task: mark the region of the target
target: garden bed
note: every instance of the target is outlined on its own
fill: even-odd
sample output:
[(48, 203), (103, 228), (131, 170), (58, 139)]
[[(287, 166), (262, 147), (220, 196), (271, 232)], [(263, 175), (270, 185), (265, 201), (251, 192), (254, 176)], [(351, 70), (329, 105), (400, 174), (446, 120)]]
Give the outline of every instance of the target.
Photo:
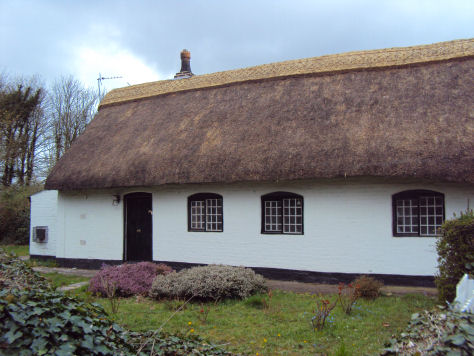
[[(278, 354), (299, 355), (332, 354), (343, 348), (350, 354), (376, 354), (382, 351), (386, 342), (403, 331), (411, 317), (412, 313), (431, 308), (436, 304), (434, 299), (423, 295), (383, 296), (373, 301), (361, 300), (357, 302), (351, 315), (346, 315), (338, 306), (333, 311), (333, 318), (322, 331), (313, 331), (311, 321), (316, 304), (317, 295), (278, 291), (273, 291), (270, 299), (268, 295), (253, 296), (246, 300), (229, 300), (216, 303), (187, 303), (181, 311), (176, 311), (185, 301), (156, 301), (141, 297), (121, 298), (117, 314), (111, 314), (117, 323), (130, 330), (139, 331), (155, 330), (161, 326), (167, 332), (188, 335), (198, 335), (218, 345), (222, 345), (232, 353), (255, 355), (274, 355)], [(109, 301), (105, 298), (95, 299), (110, 312)], [(86, 298), (92, 298), (84, 289), (74, 292)], [(174, 317), (167, 321), (174, 312)], [(334, 294), (330, 299), (335, 300)]]
[[(339, 305), (334, 308), (323, 330), (314, 330), (311, 321), (317, 307), (317, 301), (326, 298), (333, 302), (337, 299), (337, 293), (321, 296), (307, 292), (297, 293), (277, 289), (242, 300), (228, 300), (204, 303), (173, 300), (154, 300), (140, 296), (119, 299), (118, 312), (111, 314), (110, 299), (93, 297), (86, 286), (67, 294), (77, 296), (86, 301), (94, 301), (100, 303), (110, 313), (113, 320), (126, 329), (144, 332), (157, 330), (162, 327), (163, 332), (188, 336), (198, 335), (214, 344), (219, 345), (236, 354), (270, 355), (281, 354), (293, 355), (358, 354), (377, 354), (383, 350), (385, 342), (404, 331), (413, 313), (432, 308), (437, 303), (432, 297), (417, 294), (382, 296), (374, 300), (358, 299), (350, 315), (345, 314)], [(77, 281), (72, 277), (66, 277), (56, 274), (51, 274), (47, 277), (56, 285)], [(269, 282), (273, 289), (278, 287), (277, 283), (290, 287), (305, 285), (292, 282)], [(321, 288), (321, 285), (306, 285), (306, 288)], [(322, 289), (310, 290), (316, 293)]]

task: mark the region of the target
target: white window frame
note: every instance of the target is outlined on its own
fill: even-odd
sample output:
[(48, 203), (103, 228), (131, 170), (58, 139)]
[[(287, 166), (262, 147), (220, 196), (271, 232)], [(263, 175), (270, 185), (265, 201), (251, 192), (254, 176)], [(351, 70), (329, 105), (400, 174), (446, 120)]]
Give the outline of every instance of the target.
[(261, 234), (274, 234), (297, 235), (304, 235), (304, 201), (303, 196), (294, 193), (286, 192), (274, 192), (261, 196), (261, 202), (262, 206), (261, 229)]
[(444, 194), (435, 191), (425, 190), (408, 190), (397, 193), (392, 196), (392, 224), (393, 236), (398, 237), (434, 237), (439, 236), (439, 229), (445, 220), (445, 205)]
[(223, 218), (223, 199), (221, 195), (213, 193), (197, 193), (188, 197), (188, 231), (193, 232), (223, 232), (224, 223)]

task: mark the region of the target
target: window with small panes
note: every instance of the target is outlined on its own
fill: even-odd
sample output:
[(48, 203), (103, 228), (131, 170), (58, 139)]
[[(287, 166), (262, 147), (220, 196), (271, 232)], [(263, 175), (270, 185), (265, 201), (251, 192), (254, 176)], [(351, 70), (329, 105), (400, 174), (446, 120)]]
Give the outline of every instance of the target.
[(188, 230), (191, 231), (216, 232), (223, 232), (223, 200), (221, 195), (212, 193), (198, 193), (188, 197)]
[(393, 236), (439, 236), (439, 230), (445, 219), (444, 196), (442, 193), (428, 190), (411, 190), (398, 193), (392, 196), (393, 224)]
[(303, 234), (304, 230), (303, 217), (303, 197), (300, 195), (288, 192), (274, 192), (262, 196), (262, 221), (261, 232), (264, 234)]

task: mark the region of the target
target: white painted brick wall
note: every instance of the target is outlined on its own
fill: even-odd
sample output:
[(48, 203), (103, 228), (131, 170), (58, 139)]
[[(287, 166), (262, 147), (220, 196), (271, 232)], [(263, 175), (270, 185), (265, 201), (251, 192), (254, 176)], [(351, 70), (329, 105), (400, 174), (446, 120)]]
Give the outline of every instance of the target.
[[(41, 191), (31, 196), (30, 223), (30, 254), (46, 256), (56, 256), (57, 224), (57, 216), (58, 196), (58, 192), (54, 190), (55, 191)], [(44, 243), (33, 242), (33, 228), (36, 226), (48, 226), (48, 241)]]
[[(158, 260), (203, 263), (219, 263), (239, 265), (331, 272), (372, 273), (414, 275), (432, 275), (436, 273), (437, 259), (435, 248), (435, 238), (392, 237), (392, 194), (409, 189), (432, 189), (445, 194), (447, 218), (466, 209), (468, 198), (473, 201), (474, 196), (472, 187), (457, 187), (453, 185), (413, 185), (342, 183), (337, 184), (301, 183), (297, 184), (254, 185), (246, 186), (196, 186), (169, 191), (161, 190), (154, 193), (154, 259)], [(261, 235), (261, 195), (274, 191), (289, 191), (304, 196), (304, 235)], [(224, 233), (187, 232), (187, 196), (199, 192), (211, 192), (223, 195), (224, 213)]]
[[(424, 185), (416, 184), (362, 183), (348, 180), (335, 183), (312, 182), (276, 184), (192, 185), (186, 186), (138, 189), (133, 191), (153, 192), (153, 260), (201, 263), (223, 263), (227, 264), (331, 272), (370, 273), (413, 275), (434, 275), (436, 270), (435, 238), (392, 237), (392, 194), (409, 189), (429, 189), (445, 193), (446, 218), (466, 209), (469, 200), (474, 201), (474, 187), (451, 184)], [(117, 206), (112, 205), (114, 191), (78, 193), (59, 193), (57, 256), (70, 258), (123, 259), (123, 201)], [(261, 235), (261, 195), (274, 191), (290, 191), (304, 196), (304, 235)], [(211, 192), (223, 195), (224, 213), (224, 233), (187, 232), (187, 196), (200, 192)], [(132, 190), (121, 190), (122, 197)]]
[(90, 192), (84, 193), (72, 192), (60, 192), (59, 196), (58, 215), (58, 229), (59, 235), (58, 244), (57, 257), (68, 258), (98, 259), (111, 260), (121, 260), (123, 256), (123, 202), (116, 206), (112, 204), (114, 192)]

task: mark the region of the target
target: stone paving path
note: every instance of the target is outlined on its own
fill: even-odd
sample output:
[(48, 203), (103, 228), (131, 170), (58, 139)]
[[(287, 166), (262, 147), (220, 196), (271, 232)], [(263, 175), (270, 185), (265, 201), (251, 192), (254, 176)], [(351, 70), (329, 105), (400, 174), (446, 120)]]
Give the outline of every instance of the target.
[(81, 269), (74, 268), (52, 267), (36, 266), (38, 267), (33, 267), (33, 271), (34, 270), (41, 273), (58, 273), (66, 275), (78, 276), (91, 278), (92, 277), (99, 271), (97, 270)]
[(87, 281), (83, 281), (85, 282), (80, 282), (65, 286), (63, 286), (56, 289), (63, 291), (67, 291), (79, 288), (83, 286), (88, 284), (89, 282)]

